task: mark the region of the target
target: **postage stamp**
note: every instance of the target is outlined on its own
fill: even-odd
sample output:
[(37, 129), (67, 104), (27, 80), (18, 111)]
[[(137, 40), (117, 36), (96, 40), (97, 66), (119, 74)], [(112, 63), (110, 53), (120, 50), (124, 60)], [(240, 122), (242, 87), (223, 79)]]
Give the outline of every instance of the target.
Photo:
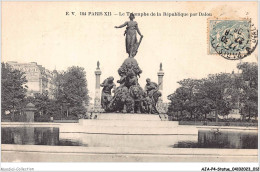
[(258, 31), (254, 25), (249, 19), (233, 20), (210, 19), (208, 22), (208, 47), (209, 45), (208, 52), (211, 55), (219, 55), (229, 60), (236, 60), (244, 58), (252, 53), (256, 49), (258, 42), (257, 34), (258, 36)]

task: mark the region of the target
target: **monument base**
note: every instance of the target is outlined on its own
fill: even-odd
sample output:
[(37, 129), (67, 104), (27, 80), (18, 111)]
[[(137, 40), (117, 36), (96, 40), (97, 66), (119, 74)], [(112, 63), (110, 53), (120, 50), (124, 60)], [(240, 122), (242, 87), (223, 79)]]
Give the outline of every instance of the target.
[(102, 113), (97, 115), (97, 120), (115, 120), (132, 121), (161, 121), (160, 117), (158, 116), (160, 115), (144, 114), (131, 114), (115, 113)]
[(162, 121), (159, 115), (145, 114), (133, 114), (111, 113), (97, 113), (97, 118), (92, 120), (90, 119), (79, 119), (79, 126), (72, 128), (60, 127), (60, 132), (77, 132), (92, 133), (99, 134), (97, 133), (116, 134), (130, 134), (147, 135), (145, 134), (152, 135), (160, 135), (183, 134), (193, 134), (197, 135), (198, 131), (196, 128), (187, 126), (183, 127), (184, 126), (179, 126), (177, 121)]

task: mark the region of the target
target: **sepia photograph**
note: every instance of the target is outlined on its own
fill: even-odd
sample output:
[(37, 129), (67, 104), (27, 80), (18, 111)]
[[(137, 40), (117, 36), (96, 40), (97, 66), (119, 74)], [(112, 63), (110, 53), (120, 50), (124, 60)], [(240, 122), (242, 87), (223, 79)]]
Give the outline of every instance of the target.
[[(126, 1), (95, 1), (1, 1), (1, 163), (10, 165), (0, 169), (4, 171), (38, 171), (34, 168), (10, 167), (12, 163), (69, 163), (108, 163), (140, 163), (204, 163), (202, 168), (196, 168), (200, 171), (259, 171), (258, 156), (258, 8), (258, 1), (202, 1), (164, 1), (136, 2)], [(205, 163), (237, 163), (237, 166), (213, 168)], [(254, 165), (248, 166), (238, 163), (254, 163)], [(183, 164), (183, 170), (188, 166)]]

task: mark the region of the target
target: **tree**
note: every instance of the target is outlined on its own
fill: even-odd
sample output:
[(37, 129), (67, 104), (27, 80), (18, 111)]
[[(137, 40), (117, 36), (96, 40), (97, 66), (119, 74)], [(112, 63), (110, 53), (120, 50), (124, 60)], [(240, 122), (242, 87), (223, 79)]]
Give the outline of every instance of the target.
[(221, 74), (210, 75), (208, 78), (204, 79), (197, 80), (193, 79), (185, 79), (178, 82), (181, 86), (180, 88), (176, 89), (176, 91), (168, 97), (171, 101), (168, 111), (169, 113), (174, 112), (180, 111), (182, 117), (182, 111), (188, 111), (190, 114), (190, 119), (204, 118), (207, 119), (207, 114), (215, 110), (216, 121), (218, 119), (218, 115), (227, 115), (231, 109), (230, 102), (225, 99), (226, 95), (226, 90), (231, 87), (230, 79), (230, 75), (221, 73)]
[[(181, 119), (186, 118), (183, 113), (184, 110), (187, 110), (187, 105), (186, 103), (189, 98), (189, 92), (187, 88), (183, 87), (178, 87), (175, 92), (167, 97), (169, 98), (167, 99), (171, 100), (171, 102), (168, 108), (168, 113), (169, 115), (173, 115), (172, 112), (175, 112), (175, 115), (177, 112), (177, 119)], [(179, 113), (180, 111), (180, 116), (178, 115)]]
[(254, 88), (257, 89), (258, 87), (258, 67), (257, 63), (250, 63), (247, 62), (243, 63), (239, 63), (237, 66), (238, 69), (242, 70), (242, 77), (245, 82), (247, 82), (247, 84), (250, 88)]
[(207, 114), (209, 114), (214, 108), (214, 101), (212, 99), (208, 98), (203, 89), (203, 84), (205, 80), (206, 79), (202, 79), (201, 82), (201, 83), (198, 89), (198, 93), (196, 94), (197, 106), (197, 113), (201, 116), (203, 116), (204, 120), (207, 120)]
[(2, 96), (1, 103), (1, 108), (2, 114), (6, 114), (4, 113), (8, 111), (13, 114), (18, 111), (22, 109), (23, 102), (26, 95), (27, 87), (25, 84), (27, 83), (26, 77), (25, 77), (24, 73), (19, 71), (20, 70), (12, 69), (8, 64), (2, 63), (1, 64), (2, 67), (1, 72), (2, 72), (1, 79), (1, 98)]
[(181, 116), (183, 116), (182, 112), (187, 111), (190, 113), (190, 119), (196, 119), (204, 116), (205, 119), (207, 119), (207, 115), (211, 112), (215, 112), (216, 121), (218, 121), (218, 115), (225, 116), (229, 114), (231, 109), (239, 109), (244, 118), (248, 117), (249, 121), (253, 117), (257, 117), (258, 113), (258, 105), (257, 107), (258, 99), (258, 67), (257, 63), (241, 63), (237, 65), (238, 69), (242, 70), (241, 74), (220, 73), (208, 76), (207, 78), (198, 80), (190, 79), (186, 79), (179, 81), (180, 87), (172, 94), (167, 97), (171, 102), (168, 111), (169, 115), (175, 114), (172, 112), (181, 112)]
[(244, 120), (247, 116), (249, 120), (250, 120), (252, 116), (255, 117), (259, 116), (258, 115), (258, 67), (257, 63), (251, 63), (245, 62), (247, 63), (239, 63), (236, 67), (242, 71), (241, 75), (242, 81), (241, 83), (240, 81), (241, 94), (239, 98), (239, 99), (241, 106), (241, 113)]
[(216, 123), (218, 120), (218, 115), (222, 115), (223, 116), (228, 115), (230, 110), (231, 110), (230, 102), (225, 99), (226, 95), (226, 90), (231, 87), (231, 79), (229, 74), (223, 73), (218, 74), (211, 75), (206, 79), (205, 79), (200, 90), (202, 95), (209, 100), (206, 102), (210, 102), (211, 111), (215, 111), (215, 113)]
[(197, 93), (200, 91), (198, 89), (201, 83), (201, 80), (193, 79), (187, 78), (189, 79), (185, 79), (178, 82), (184, 89), (185, 87), (185, 89), (187, 93), (187, 98), (185, 102), (184, 101), (185, 110), (186, 110), (190, 113), (190, 117), (192, 120), (192, 118), (196, 119), (196, 112), (198, 109)]
[(87, 86), (86, 74), (84, 70), (84, 68), (74, 66), (69, 68), (68, 69), (68, 70), (63, 73), (57, 75), (56, 79), (56, 83), (57, 87), (55, 93), (54, 93), (58, 104), (61, 106), (61, 111), (67, 110), (66, 111), (66, 113), (68, 117), (68, 115), (72, 115), (76, 116), (80, 114), (84, 114), (86, 112), (86, 108), (85, 105), (87, 105), (89, 101), (88, 91)]

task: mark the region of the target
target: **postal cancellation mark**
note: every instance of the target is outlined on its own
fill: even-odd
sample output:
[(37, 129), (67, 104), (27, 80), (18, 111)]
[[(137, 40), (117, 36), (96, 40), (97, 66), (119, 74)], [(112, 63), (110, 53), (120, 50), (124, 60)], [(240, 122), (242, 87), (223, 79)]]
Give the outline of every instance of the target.
[(255, 24), (252, 24), (250, 20), (220, 20), (212, 19), (214, 20), (209, 20), (208, 24), (209, 24), (208, 28), (209, 40), (208, 38), (209, 50), (209, 54), (217, 54), (229, 60), (237, 60), (242, 59), (249, 55), (256, 49), (258, 42), (258, 31), (254, 25)]

